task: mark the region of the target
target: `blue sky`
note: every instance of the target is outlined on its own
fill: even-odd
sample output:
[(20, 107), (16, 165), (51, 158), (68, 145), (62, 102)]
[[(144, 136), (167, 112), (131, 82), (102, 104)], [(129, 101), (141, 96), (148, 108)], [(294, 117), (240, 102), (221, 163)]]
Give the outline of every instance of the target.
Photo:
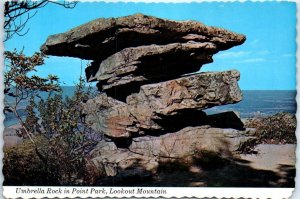
[[(176, 3), (169, 4), (157, 3), (152, 4), (140, 3), (98, 3), (80, 3), (73, 9), (67, 9), (54, 5), (49, 5), (39, 10), (35, 17), (28, 22), (29, 31), (27, 35), (20, 37), (16, 36), (5, 43), (6, 50), (21, 49), (24, 47), (25, 54), (30, 55), (39, 50), (40, 46), (44, 43), (49, 35), (64, 32), (74, 27), (94, 19), (102, 17), (115, 17), (124, 16), (137, 13), (142, 13), (164, 18), (176, 20), (194, 20), (199, 21), (207, 25), (221, 27), (239, 33), (245, 34), (247, 38), (246, 42), (242, 45), (220, 52), (214, 56), (214, 62), (203, 66), (200, 71), (218, 71), (236, 69), (240, 71), (241, 77), (239, 84), (242, 90), (292, 90), (296, 89), (296, 4), (291, 2), (251, 2), (241, 3), (237, 2), (231, 3), (217, 2), (203, 3)], [(81, 72), (80, 69), (81, 64), (85, 66), (87, 61), (74, 58), (49, 56), (46, 61), (46, 65), (38, 67), (38, 74), (45, 77), (49, 74), (55, 74), (59, 76), (64, 85), (74, 85), (78, 80)]]

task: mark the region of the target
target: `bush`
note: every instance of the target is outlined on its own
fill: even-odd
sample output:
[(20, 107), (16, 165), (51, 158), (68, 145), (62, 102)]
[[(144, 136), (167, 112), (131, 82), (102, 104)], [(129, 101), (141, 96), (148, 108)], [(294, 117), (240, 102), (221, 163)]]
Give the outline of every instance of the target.
[(256, 138), (250, 139), (246, 142), (242, 143), (238, 151), (242, 153), (255, 153), (254, 149), (256, 145), (261, 144), (296, 144), (297, 140), (296, 139), (296, 116), (289, 113), (279, 113), (272, 116), (257, 118), (248, 119), (245, 123), (245, 128), (255, 128), (256, 132), (255, 134)]
[(245, 125), (248, 128), (256, 128), (256, 136), (257, 136), (260, 143), (284, 144), (287, 143), (296, 144), (296, 119), (295, 115), (294, 115), (287, 113), (279, 113), (272, 116), (261, 118), (257, 118), (248, 120)]
[[(28, 140), (14, 147), (8, 149), (4, 149), (3, 169), (4, 179), (3, 185), (7, 185), (20, 186), (29, 185), (33, 186), (40, 185), (38, 186), (49, 185), (54, 185), (58, 184), (57, 180), (47, 173), (47, 169), (46, 166), (40, 158), (36, 155), (35, 147), (31, 141)], [(42, 152), (46, 152), (48, 147), (47, 144), (47, 140), (40, 136), (34, 138), (35, 143), (40, 146), (39, 149)]]
[[(83, 78), (79, 83), (76, 87), (75, 93), (72, 97), (64, 99), (61, 92), (49, 93), (47, 100), (42, 99), (37, 106), (32, 99), (27, 107), (28, 115), (26, 120), (29, 131), (33, 138), (30, 144), (29, 140), (23, 144), (7, 150), (5, 154), (4, 165), (4, 173), (7, 185), (84, 185), (89, 183), (90, 177), (88, 173), (90, 173), (87, 161), (87, 155), (94, 146), (98, 143), (99, 139), (102, 139), (102, 135), (97, 134), (85, 125), (81, 111), (82, 103), (92, 96), (92, 88), (85, 90)], [(39, 114), (34, 113), (36, 108)]]

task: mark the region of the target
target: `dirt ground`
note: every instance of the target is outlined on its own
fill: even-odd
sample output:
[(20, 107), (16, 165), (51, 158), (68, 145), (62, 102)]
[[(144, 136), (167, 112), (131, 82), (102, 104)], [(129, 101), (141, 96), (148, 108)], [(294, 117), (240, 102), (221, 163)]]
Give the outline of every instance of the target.
[(172, 163), (161, 168), (159, 170), (158, 174), (153, 178), (133, 178), (132, 180), (128, 179), (125, 181), (113, 178), (105, 182), (102, 186), (152, 186), (175, 187), (294, 187), (295, 183), (294, 179), (295, 175), (295, 163), (296, 159), (295, 154), (296, 145), (292, 144), (279, 145), (269, 144), (263, 144), (256, 147), (257, 154), (240, 155), (234, 158), (226, 159), (215, 157), (210, 161), (204, 161), (200, 159), (192, 165), (185, 165), (178, 163)]
[[(106, 180), (102, 186), (140, 186), (189, 187), (273, 187), (294, 187), (295, 183), (294, 179), (295, 175), (295, 167), (296, 157), (295, 152), (296, 148), (296, 144), (285, 144), (281, 145), (271, 144), (261, 144), (256, 146), (255, 150), (258, 154), (243, 154), (227, 159), (216, 157), (209, 161), (200, 159), (191, 165), (186, 165), (178, 163), (172, 163), (159, 168), (158, 174), (153, 177), (127, 179), (126, 181), (113, 178)], [(22, 142), (21, 138), (17, 137), (14, 130), (20, 126), (12, 126), (4, 130), (4, 135), (5, 147), (13, 146)]]
[(257, 146), (255, 150), (259, 153), (257, 154), (251, 154), (241, 155), (241, 159), (248, 161), (249, 161), (249, 165), (253, 168), (258, 169), (271, 170), (275, 172), (279, 172), (282, 165), (290, 166), (294, 166), (296, 162), (296, 155), (295, 153), (296, 149), (296, 145), (294, 144), (274, 145), (276, 144), (262, 144)]

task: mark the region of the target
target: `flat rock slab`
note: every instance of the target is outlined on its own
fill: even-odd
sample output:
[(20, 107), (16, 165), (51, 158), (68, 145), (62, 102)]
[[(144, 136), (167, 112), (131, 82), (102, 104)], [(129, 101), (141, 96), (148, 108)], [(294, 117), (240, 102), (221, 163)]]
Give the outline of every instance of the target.
[[(109, 97), (104, 93), (97, 96), (96, 98), (88, 100), (84, 106), (84, 112), (86, 115), (86, 122), (95, 130), (113, 138), (126, 138), (145, 133), (145, 131), (164, 131), (166, 128), (164, 122), (169, 117), (173, 117), (184, 112), (182, 120), (187, 117), (189, 111), (201, 110), (215, 106), (236, 103), (242, 100), (242, 94), (238, 86), (239, 75), (238, 71), (233, 70), (231, 71), (202, 73), (188, 76), (177, 79), (155, 84), (151, 84), (142, 86), (139, 93), (133, 94), (127, 97), (127, 103), (122, 102)], [(191, 123), (195, 124), (193, 119), (202, 123), (200, 113), (199, 117), (190, 118)], [(183, 125), (188, 125), (188, 122), (183, 122)], [(180, 118), (176, 119), (180, 122)]]
[(158, 137), (154, 136), (148, 136), (133, 138), (132, 143), (129, 148), (132, 152), (145, 155), (146, 156), (154, 156), (164, 158), (182, 158), (188, 156), (193, 156), (195, 153), (195, 151), (208, 151), (217, 153), (223, 156), (231, 156), (231, 154), (239, 149), (240, 144), (246, 141), (252, 137), (245, 135), (245, 131), (241, 131), (233, 129), (212, 128), (208, 126), (203, 126), (199, 127), (187, 127), (177, 132), (173, 133), (169, 133)]
[(108, 92), (106, 91), (112, 89), (115, 91), (118, 87), (117, 92), (122, 92), (122, 86), (128, 86), (128, 94), (132, 87), (138, 87), (144, 84), (154, 83), (177, 78), (185, 74), (199, 71), (200, 67), (204, 64), (212, 62), (212, 55), (218, 51), (215, 44), (208, 42), (189, 42), (187, 43), (176, 43), (164, 45), (155, 45), (132, 47), (124, 49), (112, 55), (100, 63), (94, 61), (86, 70), (86, 74), (88, 81), (99, 81), (98, 88), (100, 85), (102, 91)]
[(201, 127), (187, 127), (175, 133), (169, 133), (158, 137), (156, 136), (149, 136), (134, 138), (132, 144), (127, 148), (118, 148), (111, 142), (107, 142), (103, 141), (96, 146), (94, 150), (90, 154), (90, 159), (99, 171), (96, 173), (103, 173), (107, 176), (121, 176), (125, 178), (131, 175), (147, 176), (156, 173), (160, 163), (177, 160), (181, 161), (184, 160), (193, 160), (194, 155), (200, 152), (212, 152), (217, 154), (224, 158), (226, 157), (230, 157), (235, 154), (241, 143), (246, 142), (250, 137), (245, 136), (245, 131), (241, 131), (230, 129), (211, 128), (207, 126), (203, 126)]
[(153, 121), (163, 119), (167, 116), (175, 115), (186, 110), (201, 110), (216, 106), (236, 103), (242, 100), (242, 93), (238, 86), (237, 82), (240, 76), (239, 72), (235, 70), (219, 72), (209, 72), (201, 73), (184, 77), (181, 78), (160, 83), (145, 85), (141, 87), (139, 93), (128, 96), (126, 100), (131, 114), (138, 120), (142, 128), (151, 129), (162, 128)]
[(115, 18), (100, 18), (72, 29), (64, 33), (49, 36), (47, 40), (40, 49), (47, 55), (65, 56), (78, 57), (84, 59), (96, 60), (100, 61), (125, 48), (139, 46), (143, 45), (158, 44), (162, 45), (176, 42), (183, 43), (188, 41), (209, 42), (216, 44), (218, 50), (224, 50), (243, 43), (246, 38), (244, 35), (234, 33), (224, 29), (214, 27), (206, 26), (204, 24), (194, 21), (175, 21), (162, 19), (141, 14), (130, 15), (130, 16)]

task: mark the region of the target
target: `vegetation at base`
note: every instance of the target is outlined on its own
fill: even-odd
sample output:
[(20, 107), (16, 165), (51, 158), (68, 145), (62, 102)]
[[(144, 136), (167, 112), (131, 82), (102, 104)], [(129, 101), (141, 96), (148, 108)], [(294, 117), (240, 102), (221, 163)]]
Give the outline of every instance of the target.
[[(18, 136), (22, 137), (24, 142), (11, 148), (4, 148), (3, 171), (5, 179), (4, 185), (72, 185), (81, 184), (88, 181), (86, 158), (85, 154), (88, 153), (92, 146), (96, 143), (99, 136), (92, 132), (86, 126), (82, 120), (81, 107), (81, 103), (91, 96), (91, 90), (86, 91), (84, 87), (84, 83), (81, 77), (73, 97), (65, 99), (63, 99), (58, 77), (50, 74), (48, 77), (42, 77), (37, 74), (37, 67), (44, 65), (45, 55), (39, 52), (34, 53), (31, 57), (23, 54), (23, 50), (19, 51), (15, 49), (14, 51), (8, 51), (4, 52), (5, 61), (4, 78), (4, 82), (5, 106), (3, 112), (14, 116), (22, 128), (17, 130)], [(22, 1), (6, 1), (4, 5), (4, 29), (5, 35), (4, 42), (17, 35), (22, 36), (28, 33), (27, 22), (36, 14), (38, 10), (50, 4), (53, 4), (72, 9), (76, 6), (77, 2), (72, 2), (62, 1), (58, 2), (49, 0), (35, 1), (26, 0)], [(49, 92), (48, 99), (40, 101), (37, 105), (35, 100), (42, 97), (39, 96), (40, 92)], [(24, 120), (20, 107), (24, 105), (24, 102), (28, 102), (26, 109), (27, 116)]]
[[(49, 175), (46, 166), (42, 161), (36, 154), (35, 147), (31, 141), (27, 140), (23, 142), (23, 143), (7, 149), (4, 149), (3, 170), (4, 180), (3, 185), (12, 185), (17, 186), (28, 185), (35, 186), (56, 185), (58, 184), (57, 180), (54, 175)], [(47, 142), (42, 136), (36, 136), (34, 139), (35, 143), (40, 146), (39, 150), (45, 153), (48, 147)]]
[[(34, 97), (30, 98), (27, 108), (27, 118), (23, 123), (28, 131), (24, 131), (23, 128), (19, 131), (19, 136), (23, 137), (24, 143), (5, 150), (3, 170), (5, 178), (4, 185), (11, 185), (83, 185), (89, 183), (90, 173), (87, 162), (87, 155), (102, 136), (94, 132), (86, 126), (82, 117), (82, 103), (91, 97), (93, 93), (91, 88), (86, 89), (83, 79), (81, 77), (79, 82), (72, 97), (63, 98), (62, 92), (50, 92), (46, 100), (41, 99), (38, 105), (35, 102)], [(30, 134), (30, 138), (26, 135)]]
[[(88, 167), (86, 155), (102, 136), (94, 132), (85, 125), (82, 115), (82, 103), (91, 98), (93, 94), (91, 88), (86, 89), (84, 80), (80, 77), (73, 96), (64, 99), (59, 83), (58, 77), (54, 75), (50, 75), (46, 78), (34, 75), (38, 67), (43, 65), (45, 57), (42, 53), (36, 53), (31, 56), (24, 55), (22, 51), (15, 51), (9, 52), (4, 52), (5, 58), (4, 85), (5, 102), (4, 113), (12, 113), (18, 121), (21, 127), (17, 131), (17, 135), (23, 138), (23, 144), (5, 150), (3, 170), (5, 178), (4, 185), (73, 185), (89, 183)], [(25, 120), (19, 111), (24, 101), (28, 101), (26, 109), (27, 116)], [(48, 98), (43, 100), (40, 96), (40, 92), (48, 92)]]
[(292, 114), (288, 113), (279, 113), (274, 115), (266, 117), (248, 119), (245, 123), (246, 128), (256, 128), (255, 138), (249, 140), (241, 145), (239, 151), (243, 153), (253, 152), (254, 147), (259, 144), (296, 144), (297, 140), (296, 139), (296, 116)]

